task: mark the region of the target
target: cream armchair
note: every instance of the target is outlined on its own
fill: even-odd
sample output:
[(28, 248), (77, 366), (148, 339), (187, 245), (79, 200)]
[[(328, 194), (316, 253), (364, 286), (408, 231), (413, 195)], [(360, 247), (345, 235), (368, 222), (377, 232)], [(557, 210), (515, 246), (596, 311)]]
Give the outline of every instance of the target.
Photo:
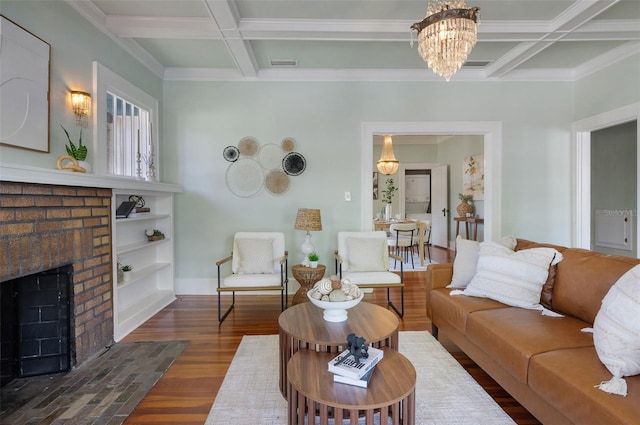
[[(283, 233), (275, 232), (239, 232), (234, 235), (232, 255), (216, 262), (217, 272), (218, 320), (222, 322), (235, 306), (235, 291), (281, 291), (281, 311), (286, 308), (286, 297), (288, 286), (288, 253), (285, 249), (285, 239)], [(221, 292), (232, 292), (231, 304), (225, 313), (221, 315)], [(226, 263), (231, 263), (231, 274), (222, 278), (221, 266)]]
[[(388, 253), (387, 236), (385, 231), (374, 231), (372, 232), (338, 232), (338, 249), (335, 253), (335, 260), (336, 274), (342, 279), (348, 279), (361, 288), (386, 288), (389, 306), (402, 318), (404, 314), (404, 283), (403, 258)], [(400, 288), (401, 304), (400, 311), (391, 301), (390, 288)], [(389, 271), (389, 261), (390, 257), (400, 262), (400, 275)]]

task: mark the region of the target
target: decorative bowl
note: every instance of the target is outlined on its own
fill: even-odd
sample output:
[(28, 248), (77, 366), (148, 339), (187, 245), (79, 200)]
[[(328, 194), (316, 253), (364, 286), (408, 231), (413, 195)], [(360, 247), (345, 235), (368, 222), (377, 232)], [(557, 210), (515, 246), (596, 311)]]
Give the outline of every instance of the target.
[(347, 320), (348, 315), (347, 310), (356, 306), (364, 298), (364, 293), (361, 293), (358, 298), (348, 301), (324, 301), (318, 300), (312, 297), (311, 294), (314, 290), (313, 289), (307, 292), (307, 296), (311, 303), (324, 310), (323, 317), (325, 321), (334, 322), (342, 322)]

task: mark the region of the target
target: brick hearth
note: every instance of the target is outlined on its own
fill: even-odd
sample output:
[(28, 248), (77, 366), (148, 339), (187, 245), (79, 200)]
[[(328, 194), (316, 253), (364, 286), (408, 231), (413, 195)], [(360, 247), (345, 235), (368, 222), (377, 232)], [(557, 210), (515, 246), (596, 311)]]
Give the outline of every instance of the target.
[(75, 357), (71, 359), (73, 365), (79, 365), (111, 342), (113, 337), (112, 269), (111, 246), (111, 189), (9, 182), (3, 181), (0, 185), (0, 282), (69, 264), (73, 265), (73, 295), (72, 342), (75, 346)]

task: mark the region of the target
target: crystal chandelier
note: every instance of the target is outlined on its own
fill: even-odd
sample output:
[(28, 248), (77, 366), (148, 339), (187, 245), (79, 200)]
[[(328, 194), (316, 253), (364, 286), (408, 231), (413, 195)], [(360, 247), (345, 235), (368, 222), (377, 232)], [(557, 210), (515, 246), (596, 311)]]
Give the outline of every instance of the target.
[(399, 167), (399, 161), (395, 157), (393, 152), (392, 139), (391, 135), (384, 135), (382, 150), (380, 159), (377, 163), (377, 167), (380, 172), (385, 175), (390, 175), (396, 173)]
[(464, 0), (430, 0), (425, 19), (412, 25), (411, 29), (418, 31), (418, 51), (421, 57), (434, 72), (449, 81), (452, 75), (463, 65), (477, 40), (477, 13), (479, 8), (475, 7), (467, 8)]

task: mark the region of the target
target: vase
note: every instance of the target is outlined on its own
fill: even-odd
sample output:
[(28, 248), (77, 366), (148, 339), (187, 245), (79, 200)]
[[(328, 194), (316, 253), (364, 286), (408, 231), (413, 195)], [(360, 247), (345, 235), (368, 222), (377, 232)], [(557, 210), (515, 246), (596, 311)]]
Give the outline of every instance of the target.
[(473, 211), (473, 206), (469, 204), (467, 200), (462, 200), (460, 204), (455, 208), (457, 212), (460, 217), (467, 217), (467, 213), (471, 214)]
[(123, 281), (125, 281), (126, 282), (131, 280), (132, 271), (123, 271)]
[(313, 268), (317, 268), (318, 266), (318, 261), (310, 261), (310, 267)]
[(391, 205), (389, 202), (385, 207), (385, 221), (387, 221), (387, 222), (391, 220)]

